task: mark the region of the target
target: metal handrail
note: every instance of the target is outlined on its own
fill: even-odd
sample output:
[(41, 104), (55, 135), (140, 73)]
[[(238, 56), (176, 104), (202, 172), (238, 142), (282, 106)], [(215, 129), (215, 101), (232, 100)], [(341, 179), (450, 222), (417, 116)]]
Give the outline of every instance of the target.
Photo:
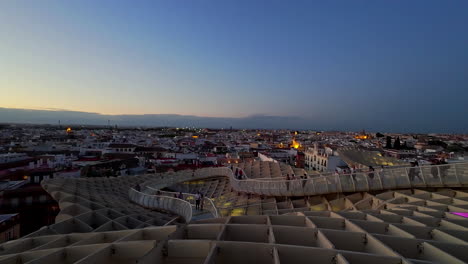
[[(194, 171), (181, 171), (170, 174), (166, 174), (164, 179), (151, 180), (142, 184), (143, 187), (150, 186), (157, 189), (161, 189), (180, 182), (203, 179), (212, 177), (221, 176), (229, 178), (231, 186), (235, 191), (270, 196), (308, 196), (335, 193), (365, 191), (393, 189), (436, 187), (460, 187), (468, 185), (468, 163), (454, 163), (450, 164), (434, 165), (411, 167), (387, 168), (380, 170), (344, 174), (324, 175), (316, 177), (308, 177), (305, 179), (295, 179), (291, 180), (279, 179), (270, 180), (249, 178), (244, 172), (246, 179), (236, 179), (232, 170), (227, 167), (205, 168)], [(212, 203), (214, 210), (219, 215), (217, 207)]]
[(401, 188), (424, 187), (446, 187), (444, 186), (456, 187), (468, 185), (468, 163), (453, 163), (449, 164), (409, 167), (390, 168), (380, 171), (380, 170), (331, 175), (318, 177), (309, 177), (305, 179), (281, 180), (282, 181), (274, 180), (254, 179), (240, 180), (230, 176), (233, 190), (275, 196), (288, 196), (311, 195), (340, 192), (348, 192), (377, 190)]
[(186, 222), (190, 222), (192, 218), (192, 207), (190, 203), (184, 200), (172, 197), (159, 195), (154, 195), (148, 194), (138, 191), (133, 188), (129, 188), (129, 199), (134, 202), (142, 206), (147, 208), (165, 210), (174, 213), (183, 217)]
[[(208, 209), (213, 215), (215, 218), (219, 217), (219, 215), (218, 210), (213, 201), (213, 200), (207, 197), (204, 197), (204, 200), (208, 202), (211, 206), (214, 209), (210, 210)], [(146, 186), (147, 189), (149, 189), (154, 192), (159, 192), (163, 195), (177, 195), (181, 192), (176, 192), (164, 191), (150, 187), (151, 186)], [(189, 193), (182, 193), (184, 200), (188, 202), (192, 205), (191, 201), (196, 201), (192, 199), (188, 199), (185, 197), (191, 197), (195, 196), (195, 194)]]
[[(194, 176), (180, 175), (179, 177), (176, 172), (171, 179), (171, 183), (182, 182), (188, 180), (195, 180), (217, 176), (223, 176), (228, 177), (234, 190), (244, 192), (249, 192), (270, 195), (266, 190), (284, 189), (288, 188), (284, 185), (288, 182), (292, 186), (305, 181), (310, 189), (301, 190), (308, 195), (339, 192), (367, 190), (373, 190), (393, 188), (406, 188), (415, 186), (422, 187), (454, 186), (459, 186), (468, 183), (468, 163), (455, 163), (449, 164), (423, 166), (413, 167), (387, 168), (382, 171), (377, 170), (373, 172), (360, 172), (345, 174), (310, 177), (306, 179), (282, 180), (272, 180), (254, 179), (250, 178), (246, 179), (236, 179), (231, 169), (226, 167), (208, 168), (197, 170)], [(422, 176), (418, 174), (414, 177), (425, 180), (423, 185), (412, 183), (411, 179), (403, 183), (403, 179), (411, 178), (410, 170), (423, 171)], [(325, 182), (330, 185), (336, 184), (341, 179), (341, 186), (329, 186), (328, 191), (320, 190)], [(375, 176), (370, 182), (370, 187), (367, 183), (363, 185), (362, 181), (366, 181), (371, 173)], [(291, 196), (286, 189), (279, 196)], [(320, 184), (316, 190), (312, 190), (315, 183)], [(459, 180), (450, 182), (447, 178), (455, 178)], [(167, 186), (168, 185), (160, 182), (152, 184)], [(457, 169), (456, 174), (446, 172)], [(375, 186), (374, 180), (378, 178), (378, 186)], [(437, 168), (437, 172), (435, 175), (430, 172)], [(299, 195), (296, 187), (294, 195)], [(436, 177), (438, 179), (437, 183), (433, 182)], [(392, 179), (398, 182), (391, 184)], [(351, 180), (354, 184), (348, 184)]]

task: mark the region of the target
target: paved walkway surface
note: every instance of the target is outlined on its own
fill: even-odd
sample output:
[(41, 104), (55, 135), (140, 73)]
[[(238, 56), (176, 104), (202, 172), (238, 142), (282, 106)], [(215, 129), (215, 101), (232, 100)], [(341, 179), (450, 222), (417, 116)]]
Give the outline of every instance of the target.
[(203, 211), (195, 209), (195, 206), (192, 206), (192, 221), (196, 220), (200, 220), (204, 219), (213, 218), (213, 217), (212, 213), (206, 210), (203, 210)]

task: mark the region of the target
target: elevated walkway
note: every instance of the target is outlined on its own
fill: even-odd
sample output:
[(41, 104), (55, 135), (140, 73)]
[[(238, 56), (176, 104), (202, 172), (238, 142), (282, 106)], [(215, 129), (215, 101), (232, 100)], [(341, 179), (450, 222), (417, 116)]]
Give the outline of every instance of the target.
[[(393, 168), (368, 172), (358, 172), (351, 174), (323, 175), (292, 180), (286, 180), (282, 178), (260, 179), (252, 179), (247, 176), (243, 179), (236, 179), (232, 170), (226, 167), (206, 168), (193, 171), (182, 171), (166, 175), (164, 179), (150, 180), (140, 185), (145, 192), (139, 192), (133, 189), (129, 191), (130, 200), (148, 208), (168, 210), (182, 216), (188, 222), (192, 219), (193, 213), (192, 204), (194, 200), (193, 194), (184, 194), (184, 200), (175, 198), (173, 192), (163, 192), (159, 190), (184, 181), (196, 180), (214, 177), (229, 177), (231, 187), (236, 191), (267, 196), (311, 196), (338, 193), (365, 192), (383, 190), (417, 188), (446, 187), (468, 187), (468, 163), (455, 163), (449, 164), (414, 167), (407, 167)], [(204, 199), (206, 208), (213, 216), (218, 217), (217, 209), (209, 197)]]
[(190, 222), (192, 218), (192, 207), (190, 203), (184, 200), (172, 197), (160, 195), (153, 195), (138, 191), (132, 188), (129, 191), (129, 200), (146, 208), (153, 209), (163, 210), (171, 212), (183, 217), (186, 222)]
[(203, 179), (220, 176), (229, 178), (231, 187), (236, 191), (268, 196), (310, 196), (334, 193), (368, 191), (394, 189), (420, 188), (437, 187), (464, 187), (468, 186), (468, 163), (453, 163), (451, 164), (435, 165), (415, 167), (409, 167), (389, 168), (381, 171), (377, 169), (372, 172), (357, 172), (353, 174), (346, 174), (332, 175), (328, 174), (314, 175), (309, 175), (304, 179), (287, 180), (283, 178), (259, 179), (252, 179), (247, 176), (242, 179), (236, 179), (232, 170), (226, 167), (209, 168), (205, 168), (194, 171), (182, 171), (169, 174), (164, 179), (150, 180), (142, 184), (142, 187), (150, 186), (154, 189), (161, 189), (180, 182)]
[(163, 191), (147, 186), (144, 191), (138, 191), (133, 188), (129, 189), (129, 199), (133, 202), (150, 209), (165, 210), (174, 213), (183, 217), (186, 222), (190, 222), (192, 220), (199, 220), (209, 218), (218, 217), (218, 211), (212, 200), (210, 198), (204, 197), (203, 202), (203, 210), (196, 209), (195, 202), (195, 194), (183, 193), (181, 199), (174, 197), (179, 193)]
[(193, 205), (192, 207), (192, 220), (194, 221), (206, 219), (212, 218), (216, 218), (210, 211), (206, 210), (197, 210)]

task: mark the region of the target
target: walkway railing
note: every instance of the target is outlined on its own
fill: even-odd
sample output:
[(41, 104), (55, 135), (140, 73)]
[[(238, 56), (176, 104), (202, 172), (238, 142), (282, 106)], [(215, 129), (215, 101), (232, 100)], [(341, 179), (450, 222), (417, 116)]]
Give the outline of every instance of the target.
[[(203, 202), (204, 210), (205, 210), (209, 211), (215, 218), (219, 217), (219, 213), (212, 199), (208, 198), (209, 197), (205, 197), (203, 198)], [(149, 186), (147, 186), (147, 191), (148, 189), (149, 194), (155, 194), (159, 192), (161, 196), (167, 196), (172, 197), (179, 195), (179, 192), (172, 192), (159, 190)], [(195, 194), (187, 193), (182, 193), (183, 199), (183, 200), (189, 202), (193, 207), (196, 203), (196, 201)]]
[(286, 180), (281, 178), (265, 179), (237, 179), (231, 169), (226, 167), (209, 168), (205, 168), (194, 171), (181, 171), (170, 174), (166, 174), (164, 179), (153, 180), (144, 183), (142, 187), (150, 186), (156, 189), (161, 189), (180, 182), (220, 176), (229, 177), (231, 186), (235, 191), (258, 194), (268, 196), (306, 196), (343, 192), (370, 191), (374, 190), (433, 187), (457, 187), (468, 186), (468, 163), (453, 163), (451, 164), (433, 165), (414, 167), (387, 168), (381, 171), (378, 169), (372, 172), (358, 172), (351, 174), (345, 174), (311, 177), (310, 175), (305, 179)]
[(183, 217), (186, 222), (190, 222), (192, 217), (192, 207), (190, 203), (181, 199), (176, 198), (167, 196), (159, 195), (153, 195), (140, 192), (130, 187), (129, 194), (129, 199), (133, 202), (150, 209), (154, 209), (165, 210), (174, 213)]
[(416, 167), (390, 168), (381, 171), (377, 170), (370, 172), (361, 172), (314, 177), (309, 177), (305, 179), (286, 180), (270, 179), (254, 179), (238, 180), (231, 174), (231, 185), (234, 190), (239, 191), (269, 196), (307, 196), (334, 193), (346, 192), (367, 191), (391, 189), (436, 187), (459, 187), (468, 186), (468, 163), (451, 163), (453, 164), (433, 165)]
[[(411, 188), (442, 187), (461, 187), (468, 186), (468, 163), (453, 163), (448, 164), (413, 167), (388, 168), (383, 170), (377, 170), (370, 172), (361, 172), (313, 177), (309, 176), (304, 179), (285, 180), (281, 178), (267, 179), (255, 179), (249, 178), (237, 179), (232, 170), (226, 167), (205, 168), (194, 171), (190, 170), (165, 174), (163, 178), (147, 181), (139, 186), (144, 190), (149, 187), (156, 191), (180, 182), (223, 176), (229, 178), (232, 189), (236, 191), (268, 196), (309, 196), (333, 193), (368, 191)], [(191, 206), (189, 202), (171, 197), (145, 194), (131, 189), (129, 194), (134, 196), (129, 199), (147, 207), (168, 210), (183, 216), (186, 220), (191, 218)], [(219, 215), (218, 210), (211, 199), (207, 199), (207, 208), (215, 216)]]

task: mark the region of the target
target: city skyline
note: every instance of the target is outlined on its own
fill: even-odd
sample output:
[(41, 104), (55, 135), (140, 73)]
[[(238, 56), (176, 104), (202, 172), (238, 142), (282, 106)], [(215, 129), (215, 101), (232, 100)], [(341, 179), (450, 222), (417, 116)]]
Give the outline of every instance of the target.
[[(465, 28), (468, 20), (464, 11), (468, 6), (465, 1), (395, 1), (391, 3), (359, 1), (334, 1), (323, 3), (300, 1), (288, 4), (274, 1), (196, 2), (169, 1), (165, 2), (143, 1), (136, 3), (121, 1), (111, 3), (87, 1), (72, 3), (57, 1), (5, 1), (0, 4), (0, 30), (5, 33), (2, 37), (0, 69), (4, 77), (0, 81), (0, 122), (40, 122), (41, 118), (49, 118), (47, 123), (57, 123), (55, 116), (64, 108), (63, 114), (76, 113), (69, 120), (84, 120), (79, 115), (88, 116), (97, 123), (121, 116), (127, 117), (172, 115), (193, 117), (191, 122), (204, 126), (208, 120), (229, 124), (243, 122), (240, 126), (307, 128), (346, 130), (401, 131), (466, 133), (468, 129), (466, 100), (468, 79), (468, 35)], [(52, 111), (31, 111), (27, 120), (21, 109), (56, 109)], [(18, 114), (13, 119), (4, 112)], [(153, 117), (146, 125), (157, 123)], [(145, 120), (140, 118), (138, 125), (144, 125)], [(40, 112), (50, 117), (37, 117)]]

